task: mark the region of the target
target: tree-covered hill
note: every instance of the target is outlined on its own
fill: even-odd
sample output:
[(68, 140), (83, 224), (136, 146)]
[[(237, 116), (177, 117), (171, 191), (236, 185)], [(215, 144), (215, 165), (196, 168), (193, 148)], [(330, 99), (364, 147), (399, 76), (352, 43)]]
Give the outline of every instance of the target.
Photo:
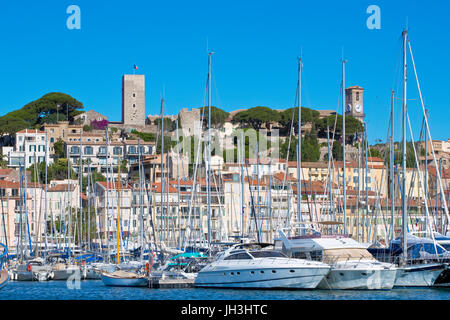
[(38, 128), (45, 123), (56, 123), (57, 121), (72, 120), (75, 115), (82, 113), (79, 109), (83, 109), (83, 104), (67, 94), (55, 92), (53, 93), (49, 93), (38, 99), (29, 103), (20, 109), (8, 113), (0, 118), (0, 135), (2, 136), (8, 134), (12, 135), (21, 130), (31, 128)]

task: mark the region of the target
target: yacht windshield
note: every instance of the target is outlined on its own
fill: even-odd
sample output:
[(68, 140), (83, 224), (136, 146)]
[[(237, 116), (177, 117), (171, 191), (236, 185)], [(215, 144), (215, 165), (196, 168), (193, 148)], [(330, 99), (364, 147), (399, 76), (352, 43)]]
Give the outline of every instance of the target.
[(255, 258), (275, 257), (285, 257), (287, 256), (282, 253), (277, 251), (254, 251), (249, 253)]
[(252, 257), (248, 254), (244, 252), (242, 253), (232, 254), (224, 259), (225, 260), (237, 260), (252, 259)]
[(376, 260), (366, 249), (352, 248), (341, 248), (339, 249), (328, 249), (324, 250), (323, 257), (323, 262), (332, 263), (340, 261), (357, 260), (363, 259), (368, 260)]

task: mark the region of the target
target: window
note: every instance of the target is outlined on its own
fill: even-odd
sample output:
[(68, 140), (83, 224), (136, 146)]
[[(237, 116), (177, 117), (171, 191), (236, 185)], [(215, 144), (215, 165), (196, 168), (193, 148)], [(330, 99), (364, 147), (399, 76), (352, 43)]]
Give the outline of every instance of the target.
[(273, 257), (287, 257), (283, 253), (275, 251), (257, 251), (249, 253), (255, 258)]
[(50, 138), (50, 142), (53, 143), (54, 143), (54, 138), (52, 138), (54, 137)]
[(85, 147), (84, 153), (87, 155), (92, 155), (93, 153), (93, 148), (90, 146), (86, 146), (88, 147)]
[(72, 146), (71, 149), (71, 153), (74, 154), (79, 154), (80, 152), (80, 148), (77, 146)]
[(99, 153), (102, 154), (106, 154), (106, 147), (100, 147), (99, 149)]
[(240, 253), (236, 254), (233, 254), (225, 258), (224, 260), (239, 260), (252, 259), (251, 256), (246, 253)]
[(135, 108), (135, 104), (133, 104), (133, 108)]
[(114, 155), (117, 155), (122, 154), (121, 149), (120, 147), (114, 147), (113, 152)]

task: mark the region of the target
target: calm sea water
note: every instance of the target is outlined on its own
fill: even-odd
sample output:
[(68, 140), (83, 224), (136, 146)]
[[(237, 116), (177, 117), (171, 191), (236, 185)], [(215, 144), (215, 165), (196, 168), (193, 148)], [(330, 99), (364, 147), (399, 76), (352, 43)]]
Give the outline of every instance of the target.
[(450, 288), (425, 288), (395, 289), (388, 291), (364, 291), (352, 290), (348, 291), (336, 290), (310, 290), (306, 291), (300, 290), (243, 290), (221, 289), (203, 289), (199, 288), (179, 289), (122, 288), (105, 286), (101, 280), (80, 281), (80, 289), (68, 289), (66, 281), (26, 282), (20, 282), (10, 281), (0, 292), (0, 300), (450, 300)]

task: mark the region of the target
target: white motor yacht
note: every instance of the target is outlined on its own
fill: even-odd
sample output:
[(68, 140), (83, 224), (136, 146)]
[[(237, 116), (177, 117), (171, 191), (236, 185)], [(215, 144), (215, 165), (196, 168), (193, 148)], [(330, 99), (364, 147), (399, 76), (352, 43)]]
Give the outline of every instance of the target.
[(279, 230), (280, 238), (275, 240), (275, 248), (281, 251), (290, 257), (315, 260), (323, 262), (329, 265), (331, 269), (329, 273), (318, 286), (319, 289), (392, 289), (396, 279), (397, 267), (393, 264), (381, 262), (375, 259), (367, 250), (365, 246), (354, 240), (345, 236), (335, 235), (325, 236), (316, 231), (306, 235), (287, 237), (283, 230)]
[[(288, 258), (283, 253), (272, 250), (267, 250), (268, 245), (257, 244), (236, 244), (225, 251), (218, 254), (213, 262), (204, 267), (198, 274), (194, 283), (196, 287), (233, 288), (256, 288), (260, 289), (281, 288), (304, 289), (314, 289), (323, 279), (328, 274), (330, 267), (322, 262)], [(255, 245), (258, 249), (252, 249)]]

